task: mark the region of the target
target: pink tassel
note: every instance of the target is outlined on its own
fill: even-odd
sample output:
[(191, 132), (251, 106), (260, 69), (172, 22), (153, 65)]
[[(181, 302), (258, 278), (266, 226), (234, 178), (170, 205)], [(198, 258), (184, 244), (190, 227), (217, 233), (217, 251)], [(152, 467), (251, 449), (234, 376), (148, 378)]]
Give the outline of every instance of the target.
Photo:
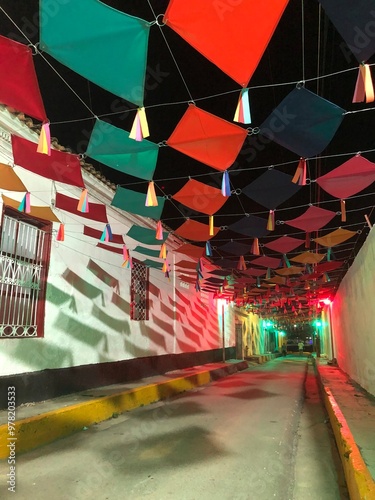
[(82, 192), (78, 203), (77, 210), (83, 213), (87, 213), (89, 212), (88, 193), (87, 189), (84, 189)]
[(161, 240), (163, 240), (163, 232), (161, 220), (157, 222), (156, 235), (156, 239), (160, 241)]

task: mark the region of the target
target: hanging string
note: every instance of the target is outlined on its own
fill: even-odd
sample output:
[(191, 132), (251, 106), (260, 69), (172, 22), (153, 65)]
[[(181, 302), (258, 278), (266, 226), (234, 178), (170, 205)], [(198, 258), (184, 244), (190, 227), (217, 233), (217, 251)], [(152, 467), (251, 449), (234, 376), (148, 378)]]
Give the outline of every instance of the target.
[(305, 82), (305, 33), (304, 12), (304, 0), (301, 0), (301, 36), (302, 48), (301, 46), (302, 54), (302, 82)]

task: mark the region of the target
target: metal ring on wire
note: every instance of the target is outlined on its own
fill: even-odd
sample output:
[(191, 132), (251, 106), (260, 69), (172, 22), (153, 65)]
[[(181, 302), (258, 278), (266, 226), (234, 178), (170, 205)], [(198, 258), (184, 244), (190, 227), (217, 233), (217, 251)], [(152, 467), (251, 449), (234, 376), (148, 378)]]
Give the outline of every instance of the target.
[(306, 178), (305, 183), (305, 185), (309, 185), (313, 182), (310, 178)]
[(87, 157), (88, 156), (84, 153), (80, 153), (79, 155), (78, 153), (78, 159), (81, 160), (85, 160)]
[(172, 195), (170, 194), (166, 194), (162, 197), (166, 200), (170, 200), (172, 199)]
[(228, 226), (226, 225), (222, 226), (220, 226), (220, 230), (228, 230)]
[(249, 127), (245, 130), (247, 130), (247, 134), (248, 136), (255, 135), (259, 134), (260, 130), (260, 128), (258, 127)]
[(357, 230), (357, 234), (360, 234), (358, 235), (362, 234), (362, 230)]
[(30, 44), (29, 43), (28, 48), (30, 48), (33, 56), (37, 55), (38, 53), (38, 48), (39, 42), (35, 43), (37, 44)]
[(233, 194), (237, 195), (238, 197), (242, 192), (241, 188), (237, 188), (233, 190)]
[(158, 143), (158, 147), (164, 147), (168, 146), (167, 142), (168, 141), (165, 140), (161, 141)]
[(305, 82), (306, 81), (302, 80), (300, 81), (296, 84), (296, 88), (299, 89), (304, 88), (305, 84)]
[(276, 220), (275, 224), (277, 225), (281, 225), (285, 224), (285, 222), (280, 220)]
[(164, 27), (166, 23), (164, 22), (160, 22), (159, 19), (161, 16), (163, 20), (165, 15), (166, 14), (158, 14), (160, 15), (156, 16), (156, 22), (157, 26), (162, 27), (163, 25)]

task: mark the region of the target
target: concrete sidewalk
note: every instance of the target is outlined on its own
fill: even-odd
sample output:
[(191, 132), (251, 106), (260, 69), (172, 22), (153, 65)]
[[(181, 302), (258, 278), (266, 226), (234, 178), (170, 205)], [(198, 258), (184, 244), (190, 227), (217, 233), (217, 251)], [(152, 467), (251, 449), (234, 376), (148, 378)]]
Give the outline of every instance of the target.
[(324, 401), (335, 437), (343, 467), (351, 500), (375, 500), (375, 398), (351, 381), (348, 376), (337, 367), (328, 365), (326, 360), (316, 359), (316, 367), (319, 380), (321, 385)]

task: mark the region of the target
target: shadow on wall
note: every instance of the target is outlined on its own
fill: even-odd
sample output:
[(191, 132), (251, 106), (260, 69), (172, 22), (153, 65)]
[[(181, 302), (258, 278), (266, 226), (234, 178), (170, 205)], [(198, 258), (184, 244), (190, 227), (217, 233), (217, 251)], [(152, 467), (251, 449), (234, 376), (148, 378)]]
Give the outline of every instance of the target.
[(55, 305), (60, 307), (64, 304), (68, 303), (68, 307), (73, 313), (77, 313), (77, 307), (76, 302), (74, 297), (64, 292), (53, 285), (54, 284), (47, 283), (46, 300), (47, 301)]
[(125, 312), (123, 318), (115, 318), (112, 316), (107, 314), (100, 308), (96, 305), (94, 303), (91, 312), (92, 316), (96, 318), (107, 327), (111, 328), (113, 330), (118, 333), (129, 335), (131, 333), (129, 321), (125, 320)]
[(80, 277), (74, 272), (67, 268), (62, 275), (63, 279), (64, 279), (73, 287), (83, 295), (87, 298), (92, 300), (98, 297), (101, 297), (103, 307), (105, 306), (104, 295), (102, 290), (89, 283)]
[(16, 350), (12, 352), (12, 357), (14, 357), (21, 361), (24, 365), (29, 366), (35, 369), (40, 370), (64, 366), (72, 366), (73, 362), (73, 357), (71, 351), (44, 341), (35, 341), (35, 339), (23, 339), (22, 342), (18, 343)]
[(90, 271), (101, 281), (106, 285), (111, 288), (113, 288), (116, 292), (116, 293), (120, 294), (120, 286), (119, 281), (102, 268), (92, 260), (90, 259), (86, 268)]

